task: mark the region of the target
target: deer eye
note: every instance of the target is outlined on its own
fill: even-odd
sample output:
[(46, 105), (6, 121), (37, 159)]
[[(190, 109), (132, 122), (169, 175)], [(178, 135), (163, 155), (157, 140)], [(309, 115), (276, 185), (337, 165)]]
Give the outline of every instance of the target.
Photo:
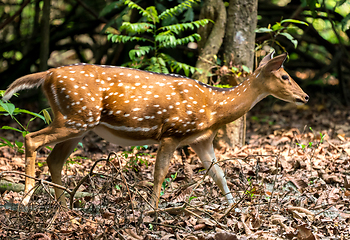
[(289, 78), (289, 76), (287, 75), (282, 75), (282, 79), (284, 80), (288, 80)]

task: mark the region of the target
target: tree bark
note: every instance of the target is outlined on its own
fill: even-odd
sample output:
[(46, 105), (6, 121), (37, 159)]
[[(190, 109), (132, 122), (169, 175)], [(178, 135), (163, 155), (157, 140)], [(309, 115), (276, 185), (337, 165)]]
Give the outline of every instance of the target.
[(222, 44), (225, 32), (226, 16), (226, 12), (224, 4), (222, 0), (206, 0), (201, 10), (199, 19), (203, 19), (205, 18), (213, 20), (215, 24), (210, 23), (204, 27), (202, 27), (197, 31), (201, 36), (201, 40), (198, 44), (199, 53), (199, 57), (196, 63), (196, 67), (203, 70), (202, 74), (197, 72), (191, 77), (205, 83), (209, 82), (208, 81), (208, 75), (213, 64), (210, 63), (214, 61), (214, 57), (218, 52)]
[(50, 6), (51, 0), (44, 0), (43, 8), (42, 12), (43, 12), (41, 20), (41, 35), (40, 56), (40, 62), (39, 69), (40, 71), (44, 71), (48, 69), (48, 62), (50, 51), (49, 47), (50, 45)]
[[(224, 54), (225, 64), (230, 68), (234, 65), (244, 65), (248, 67), (252, 70), (254, 61), (255, 35), (255, 31), (257, 24), (257, 12), (258, 0), (230, 0), (228, 10), (228, 14), (226, 28), (226, 32), (224, 40)], [(216, 141), (216, 146), (234, 147), (234, 145), (243, 146), (245, 142), (245, 115), (232, 123), (228, 124), (219, 131)], [(235, 82), (238, 84), (244, 79), (238, 79), (239, 82)]]

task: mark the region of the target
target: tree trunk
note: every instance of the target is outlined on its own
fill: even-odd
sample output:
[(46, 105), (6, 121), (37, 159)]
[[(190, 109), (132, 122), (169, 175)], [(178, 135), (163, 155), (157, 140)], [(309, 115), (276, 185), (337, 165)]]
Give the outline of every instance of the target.
[[(232, 65), (244, 65), (248, 67), (252, 70), (253, 68), (255, 41), (255, 31), (257, 24), (257, 7), (258, 3), (257, 0), (230, 0), (228, 9), (228, 13), (224, 43), (224, 54), (225, 64), (231, 69)], [(241, 146), (245, 144), (245, 115), (232, 123), (228, 124), (219, 131), (218, 136), (215, 142), (216, 146), (226, 147)], [(238, 80), (237, 85), (245, 79)], [(230, 78), (238, 79), (232, 76)]]
[(40, 62), (39, 69), (40, 71), (44, 71), (48, 69), (48, 62), (50, 50), (49, 51), (50, 37), (50, 5), (51, 1), (49, 0), (44, 0), (43, 8), (42, 12), (43, 12), (41, 20), (41, 35), (40, 56)]
[(208, 75), (213, 64), (210, 62), (214, 62), (214, 57), (218, 52), (222, 44), (225, 32), (226, 16), (226, 12), (224, 4), (222, 0), (206, 0), (201, 10), (199, 19), (212, 19), (215, 23), (214, 25), (210, 23), (204, 27), (202, 27), (197, 31), (201, 36), (201, 40), (198, 44), (199, 53), (199, 57), (196, 63), (196, 67), (203, 70), (202, 74), (197, 72), (191, 77), (205, 83), (209, 82), (208, 81)]

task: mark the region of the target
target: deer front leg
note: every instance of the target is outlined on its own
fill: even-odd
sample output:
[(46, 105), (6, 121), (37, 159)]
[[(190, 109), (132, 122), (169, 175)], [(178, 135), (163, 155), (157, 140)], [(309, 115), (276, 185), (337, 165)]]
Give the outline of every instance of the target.
[[(76, 145), (72, 146), (74, 141), (78, 141), (83, 137), (84, 131), (77, 130), (61, 127), (63, 124), (54, 120), (54, 122), (49, 126), (41, 130), (26, 135), (25, 140), (25, 165), (26, 163), (25, 171), (28, 176), (35, 177), (35, 167), (36, 151), (41, 147), (49, 145), (58, 143), (57, 145), (62, 147), (57, 149), (51, 153), (49, 159), (51, 167), (49, 165), (50, 172), (54, 174), (52, 178), (54, 183), (62, 183), (57, 180), (58, 175), (56, 169), (60, 167), (54, 166), (53, 162), (57, 161), (58, 165), (63, 164), (66, 158)], [(34, 179), (26, 177), (25, 184), (25, 193), (27, 193), (26, 197), (23, 200), (23, 204), (28, 204), (31, 196), (34, 193), (30, 190), (34, 187), (35, 183)], [(66, 148), (62, 148), (63, 145)], [(61, 166), (60, 172), (62, 168)], [(64, 142), (61, 144), (59, 143)], [(67, 144), (70, 143), (71, 145)]]
[[(25, 174), (32, 177), (35, 177), (35, 167), (36, 151), (29, 142), (28, 134), (25, 139)], [(31, 178), (27, 177), (25, 177), (25, 188), (24, 193), (25, 191), (26, 195), (22, 202), (23, 202), (24, 205), (27, 205), (33, 193), (32, 191), (35, 185), (35, 180)]]
[(231, 193), (227, 185), (227, 182), (225, 178), (224, 173), (220, 166), (216, 163), (217, 161), (215, 155), (213, 146), (211, 138), (197, 143), (189, 145), (191, 146), (191, 147), (196, 153), (202, 162), (204, 167), (208, 170), (210, 167), (209, 174), (213, 179), (214, 181), (218, 186), (226, 198), (229, 204), (235, 203), (234, 202), (234, 201)]
[(154, 183), (153, 192), (154, 196), (152, 196), (151, 205), (157, 210), (158, 206), (162, 184), (165, 179), (166, 175), (168, 172), (170, 161), (172, 157), (174, 152), (178, 146), (178, 142), (170, 138), (166, 138), (168, 139), (163, 139), (161, 140), (156, 159), (154, 174)]

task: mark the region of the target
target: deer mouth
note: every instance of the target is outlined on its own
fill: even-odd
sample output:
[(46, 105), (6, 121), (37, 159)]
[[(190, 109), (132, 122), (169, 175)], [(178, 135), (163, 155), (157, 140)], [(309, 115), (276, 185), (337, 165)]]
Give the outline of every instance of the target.
[(308, 102), (309, 98), (309, 97), (310, 96), (306, 95), (302, 98), (297, 97), (295, 100), (295, 104), (298, 105), (302, 105)]

